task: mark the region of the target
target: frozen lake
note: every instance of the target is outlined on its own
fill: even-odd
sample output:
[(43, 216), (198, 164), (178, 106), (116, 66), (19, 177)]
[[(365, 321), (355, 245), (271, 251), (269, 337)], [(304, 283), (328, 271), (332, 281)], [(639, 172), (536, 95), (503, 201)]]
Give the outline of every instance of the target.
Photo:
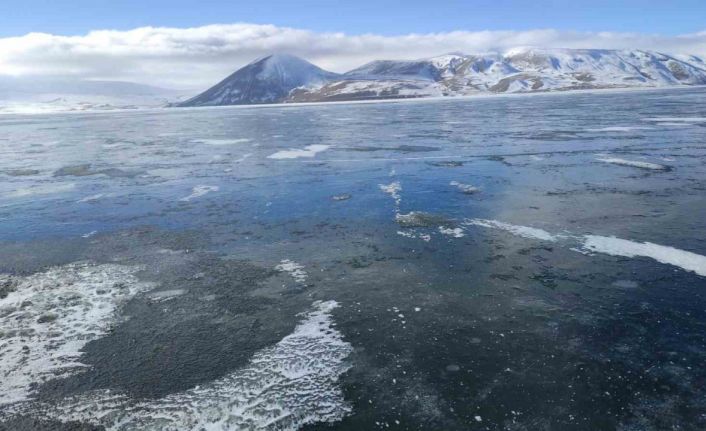
[(706, 429), (706, 130), (706, 88), (653, 91), (547, 95), (365, 104), (187, 109), (102, 113), (0, 116), (0, 429), (90, 429), (139, 430), (263, 429), (624, 430)]

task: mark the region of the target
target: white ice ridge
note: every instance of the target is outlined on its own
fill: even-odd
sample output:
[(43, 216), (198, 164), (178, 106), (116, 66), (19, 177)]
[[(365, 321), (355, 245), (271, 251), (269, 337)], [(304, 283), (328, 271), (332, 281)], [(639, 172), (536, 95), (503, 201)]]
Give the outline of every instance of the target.
[(494, 220), (480, 219), (466, 219), (463, 224), (466, 225), (473, 225), (482, 227), (499, 229), (507, 231), (515, 235), (527, 238), (556, 242), (560, 237), (551, 234), (541, 229), (511, 224)]
[[(466, 226), (471, 225), (504, 230), (514, 235), (532, 239), (555, 242), (562, 240), (566, 241), (571, 250), (583, 253), (601, 253), (616, 256), (622, 256), (632, 258), (637, 256), (650, 258), (661, 263), (672, 265), (697, 274), (706, 277), (706, 256), (668, 246), (661, 245), (648, 242), (637, 242), (619, 238), (594, 235), (573, 235), (563, 234), (553, 235), (543, 230), (530, 227), (514, 225), (493, 220), (475, 219), (469, 219), (462, 223)], [(578, 247), (573, 246), (578, 242)]]
[(397, 181), (387, 185), (381, 184), (379, 186), (382, 191), (390, 195), (394, 200), (396, 208), (399, 209), (401, 202), (401, 198), (400, 193), (402, 190), (401, 184)]
[(317, 153), (322, 152), (330, 148), (330, 145), (315, 144), (304, 147), (304, 149), (294, 149), (282, 150), (268, 156), (268, 158), (273, 159), (287, 159), (306, 158), (310, 158), (315, 157)]
[(116, 265), (93, 265), (86, 263), (75, 263), (28, 276), (0, 275), (0, 287), (8, 294), (0, 300), (0, 405), (26, 400), (32, 396), (32, 387), (55, 378), (63, 378), (83, 370), (86, 366), (80, 362), (81, 350), (87, 343), (104, 335), (115, 321), (116, 312), (120, 305), (140, 292), (151, 289), (154, 285), (138, 281), (134, 274), (140, 268)]
[(275, 266), (275, 270), (288, 273), (292, 276), (297, 283), (304, 283), (308, 276), (307, 272), (304, 270), (304, 266), (296, 262), (286, 259)]
[(668, 170), (667, 166), (662, 165), (648, 162), (637, 161), (629, 160), (618, 158), (598, 158), (597, 160), (602, 162), (619, 165), (654, 170)]
[(28, 414), (34, 411), (43, 416), (65, 421), (81, 421), (103, 426), (112, 431), (140, 430), (161, 431), (192, 430), (295, 430), (305, 425), (319, 422), (332, 423), (340, 420), (353, 411), (339, 387), (339, 379), (350, 367), (347, 358), (353, 350), (335, 327), (330, 313), (339, 305), (334, 301), (317, 301), (292, 333), (274, 345), (256, 352), (247, 366), (219, 379), (180, 393), (171, 394), (159, 399), (144, 401), (135, 401), (124, 395), (106, 390), (91, 392), (66, 399), (55, 405), (38, 403), (19, 413)]
[(202, 196), (208, 193), (218, 191), (220, 187), (216, 186), (202, 185), (194, 186), (191, 194), (179, 200), (186, 202), (191, 200)]
[(622, 256), (632, 258), (638, 256), (651, 258), (659, 262), (672, 265), (697, 274), (706, 277), (706, 256), (704, 256), (691, 252), (648, 242), (635, 242), (614, 237), (608, 237), (592, 235), (588, 235), (584, 237), (583, 247), (587, 250), (617, 256)]

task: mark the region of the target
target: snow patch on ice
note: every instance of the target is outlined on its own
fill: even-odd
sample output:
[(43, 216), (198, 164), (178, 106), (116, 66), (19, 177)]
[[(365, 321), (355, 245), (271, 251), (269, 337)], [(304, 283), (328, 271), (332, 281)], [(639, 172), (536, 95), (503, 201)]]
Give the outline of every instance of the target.
[(431, 241), (431, 237), (429, 234), (419, 233), (415, 231), (409, 231), (411, 230), (404, 231), (398, 230), (397, 234), (404, 237), (414, 239), (421, 239), (426, 242), (430, 242)]
[(187, 202), (191, 200), (205, 195), (211, 192), (219, 191), (219, 186), (199, 185), (194, 187), (191, 194), (187, 196), (180, 199), (180, 201)]
[(706, 117), (650, 117), (643, 120), (646, 121), (653, 122), (657, 122), (664, 123), (662, 122), (677, 123), (706, 123)]
[(304, 266), (296, 262), (286, 259), (275, 266), (275, 270), (282, 272), (285, 272), (291, 275), (297, 283), (304, 283), (308, 276), (307, 272), (304, 270)]
[(629, 160), (618, 158), (598, 158), (597, 160), (602, 162), (619, 165), (639, 168), (643, 169), (656, 170), (668, 170), (668, 166), (647, 162)]
[(346, 360), (352, 351), (351, 345), (343, 340), (342, 334), (335, 328), (331, 313), (339, 305), (334, 301), (317, 301), (292, 333), (273, 346), (261, 350), (255, 353), (247, 366), (216, 380), (180, 393), (171, 394), (159, 399), (143, 401), (132, 400), (127, 395), (106, 390), (95, 391), (67, 398), (56, 405), (35, 403), (16, 413), (34, 414), (63, 421), (80, 421), (102, 426), (109, 430), (146, 429), (158, 431), (189, 430), (193, 431), (234, 429), (269, 430), (296, 430), (307, 424), (337, 422), (352, 412), (352, 407), (345, 399), (338, 380), (351, 366)]
[(468, 219), (464, 221), (464, 225), (470, 225), (503, 230), (509, 232), (515, 235), (527, 238), (556, 242), (561, 236), (553, 235), (544, 230), (525, 226), (515, 225), (494, 220), (478, 219)]
[(474, 186), (468, 184), (464, 184), (457, 181), (452, 181), (448, 184), (457, 188), (462, 192), (466, 194), (472, 194), (476, 193), (481, 190), (480, 189)]
[(9, 193), (5, 194), (5, 197), (15, 198), (31, 196), (38, 196), (62, 193), (71, 191), (75, 189), (75, 183), (57, 183), (55, 184), (44, 184), (25, 188), (21, 188)]
[(395, 206), (399, 209), (401, 202), (401, 197), (400, 193), (402, 190), (402, 185), (397, 181), (387, 185), (380, 184), (379, 187), (383, 192), (389, 194), (393, 198), (395, 202)]
[(232, 145), (250, 142), (252, 140), (248, 138), (238, 138), (236, 139), (198, 139), (192, 140), (193, 143), (197, 143), (209, 145), (218, 146)]
[(586, 131), (591, 132), (629, 132), (643, 130), (651, 130), (653, 127), (639, 126), (611, 126), (613, 127), (593, 128), (586, 129)]
[(311, 158), (315, 156), (319, 153), (329, 149), (331, 146), (329, 145), (315, 144), (304, 147), (304, 149), (291, 149), (279, 151), (275, 153), (268, 156), (267, 158), (274, 159), (288, 159), (307, 158)]
[(667, 246), (646, 242), (641, 243), (614, 237), (608, 237), (593, 235), (586, 235), (583, 246), (587, 250), (616, 256), (620, 256), (632, 258), (637, 256), (648, 257), (662, 263), (672, 265), (697, 274), (706, 277), (706, 257), (698, 254)]
[(5, 298), (0, 299), (0, 399), (0, 405), (26, 400), (32, 396), (34, 386), (56, 378), (63, 378), (79, 372), (87, 366), (80, 362), (81, 350), (87, 343), (104, 335), (116, 319), (116, 312), (120, 305), (139, 293), (153, 288), (152, 284), (138, 281), (134, 274), (141, 268), (108, 264), (96, 265), (85, 263), (74, 263), (25, 277), (0, 275), (0, 285), (10, 291)]
[(105, 194), (101, 193), (97, 193), (99, 194), (90, 195), (76, 201), (78, 203), (84, 203), (97, 201), (105, 196)]
[(171, 290), (167, 290), (154, 292), (147, 295), (149, 299), (153, 302), (162, 302), (167, 301), (182, 295), (186, 293), (186, 289), (173, 289)]
[(459, 228), (447, 228), (439, 225), (438, 229), (440, 233), (444, 235), (449, 236), (456, 238), (461, 238), (465, 236), (463, 229)]

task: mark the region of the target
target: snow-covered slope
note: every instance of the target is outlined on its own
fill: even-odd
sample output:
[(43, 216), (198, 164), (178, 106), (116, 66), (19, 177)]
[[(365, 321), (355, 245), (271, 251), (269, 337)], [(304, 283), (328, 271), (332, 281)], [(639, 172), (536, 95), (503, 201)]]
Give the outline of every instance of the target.
[(275, 103), (285, 101), (291, 90), (302, 87), (307, 88), (319, 86), (331, 80), (337, 79), (339, 75), (324, 70), (304, 60), (294, 56), (283, 54), (275, 54), (257, 60), (240, 69), (213, 87), (193, 98), (179, 104), (177, 106), (209, 106), (264, 103)]
[(639, 87), (655, 87), (706, 84), (706, 62), (696, 56), (671, 56), (655, 52), (638, 50), (564, 49), (544, 49), (522, 47), (503, 53), (489, 53), (470, 55), (454, 53), (417, 61), (375, 61), (341, 75), (333, 74), (295, 57), (279, 55), (264, 58), (248, 65), (208, 91), (180, 105), (189, 106), (291, 102), (310, 102), (468, 95), (483, 93), (503, 93)]
[(165, 107), (170, 101), (183, 100), (184, 91), (180, 91), (127, 82), (74, 80), (65, 78), (29, 77), (20, 78), (14, 77), (0, 77), (0, 113), (39, 113), (96, 110), (125, 109), (155, 107)]

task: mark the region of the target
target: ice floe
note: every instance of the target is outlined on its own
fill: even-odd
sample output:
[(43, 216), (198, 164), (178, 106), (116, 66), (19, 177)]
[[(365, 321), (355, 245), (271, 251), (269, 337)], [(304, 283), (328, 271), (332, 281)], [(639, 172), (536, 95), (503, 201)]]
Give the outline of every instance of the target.
[(268, 156), (267, 158), (274, 159), (288, 159), (307, 158), (311, 158), (315, 156), (319, 153), (329, 149), (331, 146), (329, 145), (315, 144), (304, 147), (304, 149), (294, 149), (282, 150)]
[(35, 403), (15, 410), (20, 414), (31, 415), (35, 411), (44, 418), (51, 418), (63, 421), (78, 421), (90, 423), (114, 431), (140, 429), (159, 431), (188, 430), (192, 431), (237, 429), (260, 430), (295, 430), (307, 424), (337, 422), (352, 412), (352, 407), (345, 399), (339, 384), (340, 376), (350, 368), (347, 358), (353, 350), (334, 326), (331, 312), (339, 305), (334, 301), (317, 301), (296, 327), (293, 332), (274, 345), (256, 352), (247, 366), (218, 379), (179, 393), (152, 400), (134, 400), (122, 393), (108, 390), (93, 391), (64, 399), (55, 404)]
[(286, 259), (275, 266), (275, 270), (282, 272), (285, 272), (291, 275), (297, 283), (303, 283), (307, 281), (308, 275), (306, 271), (304, 270), (304, 266), (296, 262)]
[(620, 158), (614, 158), (609, 157), (605, 158), (597, 158), (597, 160), (602, 162), (619, 165), (639, 168), (643, 169), (656, 170), (669, 170), (669, 167), (664, 165), (654, 163), (639, 161), (628, 160)]
[(35, 386), (52, 379), (66, 377), (82, 370), (87, 367), (80, 362), (81, 350), (87, 343), (104, 335), (116, 320), (116, 312), (120, 305), (137, 294), (150, 289), (154, 285), (138, 281), (135, 274), (140, 268), (107, 264), (98, 266), (87, 263), (77, 263), (22, 277), (0, 274), (0, 405), (21, 401), (31, 397)]
[(211, 192), (219, 191), (219, 186), (200, 185), (193, 187), (191, 194), (178, 200), (186, 202), (191, 200), (205, 195)]

